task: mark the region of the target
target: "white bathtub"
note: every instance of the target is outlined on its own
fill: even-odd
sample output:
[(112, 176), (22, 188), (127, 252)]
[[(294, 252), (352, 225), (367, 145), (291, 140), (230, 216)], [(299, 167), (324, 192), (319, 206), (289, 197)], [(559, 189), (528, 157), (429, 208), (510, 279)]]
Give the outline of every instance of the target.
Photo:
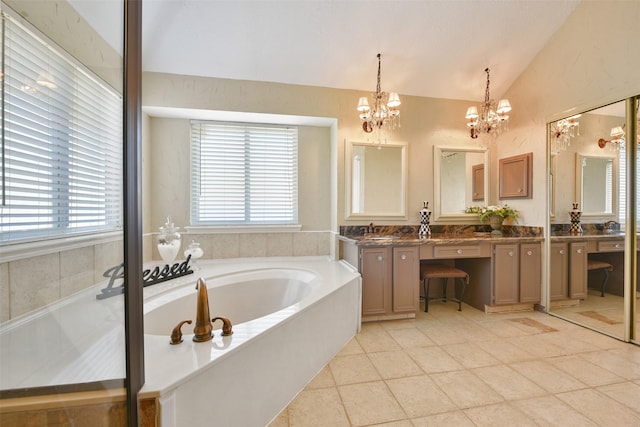
[[(161, 426), (261, 426), (269, 423), (358, 331), (360, 318), (361, 283), (359, 274), (348, 264), (323, 257), (294, 257), (284, 258), (224, 260), (198, 263), (202, 269), (172, 284), (160, 284), (145, 290), (145, 355), (146, 381), (140, 397), (159, 397)], [(226, 316), (233, 322), (233, 336), (221, 337), (219, 321), (214, 326), (214, 339), (205, 343), (193, 343), (193, 324), (183, 326), (183, 343), (173, 346), (168, 343), (171, 330), (182, 320), (195, 320), (197, 296), (194, 287), (196, 277), (204, 277), (208, 289), (211, 317)]]

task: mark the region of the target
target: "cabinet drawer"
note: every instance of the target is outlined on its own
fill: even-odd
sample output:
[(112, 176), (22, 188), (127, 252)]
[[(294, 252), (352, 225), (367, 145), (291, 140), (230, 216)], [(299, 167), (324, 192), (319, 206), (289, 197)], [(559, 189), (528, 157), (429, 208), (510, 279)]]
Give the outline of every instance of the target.
[(598, 242), (598, 252), (609, 252), (624, 251), (624, 241), (600, 241), (602, 242)]
[(480, 245), (452, 245), (450, 246), (445, 245), (441, 246), (434, 246), (434, 258), (458, 258), (481, 257), (481, 249)]

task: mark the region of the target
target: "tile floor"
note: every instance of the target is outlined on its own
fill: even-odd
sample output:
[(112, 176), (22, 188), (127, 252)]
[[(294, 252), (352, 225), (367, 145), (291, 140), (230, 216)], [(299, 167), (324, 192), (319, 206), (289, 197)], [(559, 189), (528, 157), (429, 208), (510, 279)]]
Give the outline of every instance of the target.
[(640, 426), (640, 347), (617, 340), (545, 314), (536, 312), (487, 315), (465, 304), (459, 313), (454, 303), (430, 303), (430, 313), (420, 312), (416, 319), (368, 323), (280, 414), (268, 427), (410, 426)]

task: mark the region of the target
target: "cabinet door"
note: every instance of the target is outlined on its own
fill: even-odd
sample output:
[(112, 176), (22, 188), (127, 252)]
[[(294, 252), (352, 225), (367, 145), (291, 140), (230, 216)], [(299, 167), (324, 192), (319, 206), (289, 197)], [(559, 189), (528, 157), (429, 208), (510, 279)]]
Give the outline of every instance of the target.
[(571, 298), (585, 298), (587, 294), (587, 246), (586, 242), (576, 242), (570, 243), (569, 276), (569, 289)]
[(518, 244), (499, 244), (494, 246), (494, 304), (498, 305), (503, 304), (510, 304), (517, 303), (519, 299), (519, 267)]
[(541, 245), (538, 243), (533, 243), (529, 244), (520, 244), (520, 302), (525, 303), (539, 303), (541, 296)]
[(566, 243), (550, 243), (550, 284), (549, 288), (550, 294), (550, 300), (559, 300), (568, 298), (568, 251)]
[(393, 250), (393, 293), (393, 313), (412, 312), (416, 312), (419, 306), (419, 251), (418, 247), (395, 247)]
[(362, 276), (362, 315), (379, 315), (388, 313), (391, 308), (391, 247), (368, 247), (360, 250), (360, 272)]

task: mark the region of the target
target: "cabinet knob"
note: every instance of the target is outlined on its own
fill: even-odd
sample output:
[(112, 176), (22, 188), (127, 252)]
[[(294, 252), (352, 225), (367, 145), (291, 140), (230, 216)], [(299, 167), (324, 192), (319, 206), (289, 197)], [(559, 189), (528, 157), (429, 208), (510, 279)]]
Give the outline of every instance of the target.
[(461, 249), (457, 249), (457, 254), (463, 254), (463, 250)]
[(383, 260), (383, 256), (379, 255), (377, 258), (378, 261), (382, 261)]
[(564, 250), (560, 250), (559, 253), (560, 255), (564, 255), (565, 251)]
[(615, 248), (619, 248), (620, 246), (620, 244), (616, 243), (615, 246)]
[(509, 251), (508, 254), (509, 256), (513, 257), (513, 251)]
[(404, 253), (402, 256), (401, 254), (401, 259), (404, 260), (406, 260), (407, 257)]
[(582, 252), (582, 249), (577, 249), (576, 253), (577, 252), (579, 254), (583, 253)]
[(532, 251), (530, 249), (528, 252), (527, 250), (527, 255), (530, 256), (532, 255)]

